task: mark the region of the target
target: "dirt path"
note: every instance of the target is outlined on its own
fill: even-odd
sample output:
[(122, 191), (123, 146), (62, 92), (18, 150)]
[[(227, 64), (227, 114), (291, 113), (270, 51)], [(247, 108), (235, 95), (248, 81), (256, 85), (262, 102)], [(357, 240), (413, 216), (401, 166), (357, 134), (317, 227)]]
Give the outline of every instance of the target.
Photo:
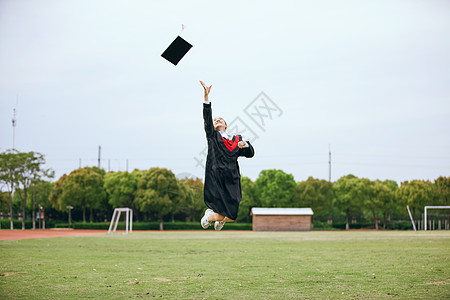
[(27, 239), (48, 238), (57, 237), (80, 236), (107, 235), (107, 230), (61, 230), (49, 229), (41, 230), (43, 229), (38, 230), (0, 230), (0, 241), (5, 240), (16, 240)]

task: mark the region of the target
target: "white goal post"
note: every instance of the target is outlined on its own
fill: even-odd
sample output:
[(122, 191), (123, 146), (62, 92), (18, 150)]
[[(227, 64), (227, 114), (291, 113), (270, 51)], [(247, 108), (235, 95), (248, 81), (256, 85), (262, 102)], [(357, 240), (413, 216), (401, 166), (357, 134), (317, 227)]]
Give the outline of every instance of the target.
[(430, 209), (450, 209), (450, 206), (425, 206), (424, 211), (424, 230), (427, 231), (427, 210)]
[[(128, 208), (116, 208), (114, 211), (109, 228), (108, 233), (109, 234), (111, 234), (111, 231), (116, 232), (121, 213), (123, 212), (125, 213), (126, 225), (126, 234), (131, 233), (132, 233), (133, 212), (132, 209)], [(113, 230), (112, 231), (113, 224), (114, 226)]]
[(414, 231), (417, 231), (413, 218), (411, 212), (409, 208), (409, 205), (407, 205), (407, 209), (412, 223)]

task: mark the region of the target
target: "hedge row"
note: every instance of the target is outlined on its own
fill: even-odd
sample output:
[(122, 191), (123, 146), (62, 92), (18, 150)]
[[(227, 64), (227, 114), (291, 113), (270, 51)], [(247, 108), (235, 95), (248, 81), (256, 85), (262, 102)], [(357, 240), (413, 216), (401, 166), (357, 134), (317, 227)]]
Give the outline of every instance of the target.
[[(203, 230), (199, 222), (167, 222), (163, 223), (163, 230)], [(91, 229), (108, 230), (111, 223), (90, 223), (74, 222), (71, 227), (75, 229)], [(160, 222), (133, 222), (132, 229), (135, 230), (160, 230)], [(224, 226), (223, 230), (252, 230), (252, 223), (230, 223)], [(120, 221), (116, 230), (125, 230), (125, 223)], [(56, 224), (56, 228), (67, 228), (69, 227), (68, 223), (62, 223), (60, 224)]]
[[(202, 230), (199, 222), (165, 222), (163, 225), (164, 230)], [(71, 227), (75, 229), (91, 229), (108, 230), (110, 223), (100, 222), (102, 223), (90, 223), (74, 222)], [(321, 222), (315, 221), (314, 223), (313, 230), (345, 230), (347, 224), (343, 223), (337, 223), (329, 224), (326, 222)], [(133, 222), (133, 230), (159, 230), (160, 226), (159, 222)], [(412, 230), (413, 228), (411, 222), (405, 221), (401, 222), (390, 222), (386, 224), (386, 229), (393, 230)], [(224, 226), (223, 230), (252, 230), (252, 223), (229, 223)], [(45, 225), (46, 229), (53, 228), (67, 228), (69, 227), (68, 223), (61, 223), (53, 221), (46, 221)], [(358, 223), (354, 224), (349, 224), (351, 229), (374, 229), (375, 227), (373, 223)], [(0, 222), (0, 229), (10, 229), (10, 219), (2, 219)], [(18, 220), (13, 220), (13, 229), (22, 229), (22, 221)], [(25, 229), (32, 229), (32, 220), (25, 220)], [(121, 222), (118, 226), (117, 230), (125, 230), (125, 223)], [(36, 228), (40, 227), (39, 226), (38, 222), (36, 222)], [(382, 224), (380, 224), (378, 228), (382, 229)]]
[[(412, 223), (407, 221), (404, 221), (400, 222), (388, 222), (386, 225), (386, 229), (391, 230), (413, 230)], [(373, 223), (356, 223), (354, 224), (349, 224), (349, 228), (352, 229), (375, 229), (375, 224)], [(346, 223), (334, 223), (333, 222), (332, 227), (338, 229), (345, 230), (346, 226)], [(383, 224), (379, 224), (379, 229), (383, 229)]]
[[(4, 219), (0, 220), (0, 229), (10, 229), (10, 220), (8, 219)], [(20, 220), (13, 220), (13, 228), (16, 229), (22, 229), (22, 221)], [(45, 227), (46, 229), (53, 228), (58, 224), (53, 221), (46, 221), (45, 223)], [(25, 229), (32, 229), (32, 220), (25, 220)], [(39, 228), (39, 223), (40, 222), (36, 221), (36, 228)]]
[[(202, 230), (199, 222), (165, 222), (163, 225), (164, 230)], [(72, 224), (72, 228), (77, 229), (94, 229), (109, 230), (109, 223), (88, 223), (76, 222)], [(313, 230), (345, 230), (347, 224), (343, 223), (339, 223), (329, 224), (325, 222), (314, 222)], [(133, 230), (159, 230), (160, 226), (159, 222), (133, 222)], [(403, 222), (393, 222), (386, 224), (386, 229), (393, 230), (412, 230), (412, 223), (405, 221)], [(229, 223), (224, 226), (223, 230), (252, 230), (252, 223)], [(349, 224), (351, 229), (374, 229), (375, 227), (373, 223), (358, 223), (354, 224)], [(125, 230), (125, 222), (120, 222), (117, 228), (119, 230)], [(69, 227), (67, 223), (63, 224), (56, 224), (57, 228)], [(381, 229), (382, 225), (380, 224), (379, 228)]]
[[(346, 226), (346, 223), (336, 223), (330, 224), (327, 222), (313, 221), (313, 230), (345, 230)], [(411, 222), (407, 221), (393, 221), (395, 222), (390, 222), (386, 224), (386, 229), (391, 230), (412, 230), (413, 228)], [(349, 224), (349, 229), (375, 229), (374, 223), (356, 223), (354, 224)], [(383, 224), (379, 224), (379, 229), (383, 229)]]

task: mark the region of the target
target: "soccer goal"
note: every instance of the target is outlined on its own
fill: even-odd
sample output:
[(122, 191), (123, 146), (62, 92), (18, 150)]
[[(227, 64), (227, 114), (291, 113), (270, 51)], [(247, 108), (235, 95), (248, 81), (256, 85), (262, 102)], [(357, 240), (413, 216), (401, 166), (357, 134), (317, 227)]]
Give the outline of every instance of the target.
[[(431, 209), (450, 209), (450, 206), (425, 206), (424, 211), (424, 230), (427, 231), (428, 219), (428, 210)], [(444, 222), (444, 230), (447, 230), (449, 226), (449, 225), (446, 219)], [(438, 227), (440, 230), (441, 226), (441, 220), (438, 221), (439, 223)], [(434, 219), (432, 228), (431, 228), (429, 228), (434, 230)], [(431, 227), (431, 221), (430, 223), (430, 227)]]
[(116, 232), (117, 227), (120, 219), (121, 213), (124, 212), (125, 214), (126, 227), (126, 231), (125, 234), (132, 233), (132, 226), (133, 214), (132, 209), (128, 208), (116, 208), (114, 211), (109, 228), (108, 233), (109, 234), (111, 234), (111, 232)]

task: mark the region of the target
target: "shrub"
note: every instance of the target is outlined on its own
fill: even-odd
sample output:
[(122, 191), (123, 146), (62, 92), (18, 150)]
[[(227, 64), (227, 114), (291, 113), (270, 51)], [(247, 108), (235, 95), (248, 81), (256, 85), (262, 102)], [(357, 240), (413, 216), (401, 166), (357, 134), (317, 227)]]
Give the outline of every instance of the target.
[[(10, 229), (10, 220), (8, 219), (4, 219), (0, 220), (0, 229)], [(16, 229), (22, 229), (22, 221), (20, 220), (13, 220), (13, 228)], [(45, 224), (45, 228), (47, 229), (56, 227), (55, 226), (55, 222), (53, 221), (46, 221)], [(32, 220), (25, 220), (25, 229), (32, 229)], [(37, 230), (39, 227), (39, 223), (37, 219), (36, 221), (36, 226)]]
[[(163, 224), (164, 230), (203, 230), (199, 222), (168, 222)], [(96, 223), (89, 223), (75, 222), (71, 224), (73, 229), (86, 229), (109, 230), (110, 223), (106, 222)], [(160, 222), (134, 222), (132, 226), (132, 230), (159, 230)], [(229, 223), (224, 226), (223, 230), (252, 230), (252, 223)], [(116, 230), (125, 230), (125, 222), (119, 222)], [(67, 228), (69, 227), (68, 223), (59, 223), (61, 224), (56, 224), (56, 228)]]

